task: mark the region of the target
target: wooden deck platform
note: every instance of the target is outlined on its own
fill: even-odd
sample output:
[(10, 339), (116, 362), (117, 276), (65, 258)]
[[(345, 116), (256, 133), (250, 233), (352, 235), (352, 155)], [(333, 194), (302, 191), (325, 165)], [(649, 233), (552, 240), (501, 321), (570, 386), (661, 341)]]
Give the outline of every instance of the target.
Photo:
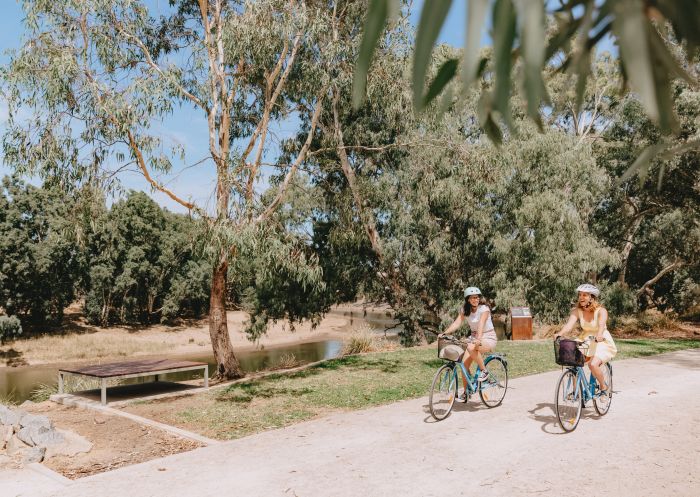
[(152, 376), (158, 381), (159, 375), (163, 374), (202, 369), (204, 373), (204, 387), (208, 389), (208, 363), (166, 359), (152, 359), (148, 360), (121, 362), (93, 365), (76, 368), (67, 368), (59, 369), (58, 374), (59, 394), (64, 393), (64, 375), (70, 375), (85, 376), (100, 379), (101, 403), (106, 406), (107, 380)]

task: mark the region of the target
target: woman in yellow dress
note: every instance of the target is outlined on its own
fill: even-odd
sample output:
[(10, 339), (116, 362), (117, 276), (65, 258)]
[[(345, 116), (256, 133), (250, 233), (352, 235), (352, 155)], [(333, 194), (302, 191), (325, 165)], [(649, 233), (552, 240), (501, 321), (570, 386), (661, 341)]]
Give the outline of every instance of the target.
[(590, 284), (582, 284), (576, 290), (578, 294), (578, 302), (576, 307), (572, 309), (568, 322), (556, 336), (564, 335), (571, 332), (578, 321), (582, 331), (577, 339), (584, 340), (589, 336), (595, 337), (588, 350), (586, 360), (593, 375), (599, 384), (601, 392), (609, 394), (608, 390), (609, 386), (605, 382), (601, 366), (612, 359), (617, 353), (617, 348), (606, 326), (608, 315), (607, 311), (598, 300), (601, 291), (595, 286)]

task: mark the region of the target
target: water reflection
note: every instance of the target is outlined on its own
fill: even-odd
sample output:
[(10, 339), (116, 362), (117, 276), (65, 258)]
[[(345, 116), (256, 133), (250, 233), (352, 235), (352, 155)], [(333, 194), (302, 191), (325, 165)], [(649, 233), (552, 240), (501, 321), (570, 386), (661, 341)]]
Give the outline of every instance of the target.
[[(244, 371), (251, 372), (267, 369), (273, 367), (280, 362), (283, 356), (293, 354), (297, 361), (301, 364), (337, 357), (341, 351), (343, 342), (339, 340), (326, 340), (250, 351), (243, 351), (236, 354)], [(30, 398), (32, 392), (42, 384), (55, 386), (57, 382), (58, 368), (49, 366), (27, 366), (14, 368), (0, 368), (0, 397), (8, 397), (20, 403)], [(163, 380), (180, 381), (197, 378), (201, 378), (201, 371), (188, 371), (160, 376)], [(211, 371), (215, 371), (216, 363), (212, 354), (198, 354), (178, 356), (178, 359), (207, 362)], [(128, 379), (122, 383), (140, 383), (153, 381), (153, 377)]]

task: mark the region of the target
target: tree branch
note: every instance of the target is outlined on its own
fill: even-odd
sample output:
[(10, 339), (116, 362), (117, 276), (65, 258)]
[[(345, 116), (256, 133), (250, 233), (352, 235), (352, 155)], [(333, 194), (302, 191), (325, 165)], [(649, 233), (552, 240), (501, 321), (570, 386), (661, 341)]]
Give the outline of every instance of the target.
[(190, 92), (186, 90), (183, 86), (167, 76), (159, 65), (155, 63), (146, 45), (135, 35), (126, 31), (120, 22), (116, 20), (113, 15), (115, 25), (120, 33), (121, 33), (126, 37), (133, 40), (143, 53), (146, 60), (147, 65), (153, 69), (162, 77), (175, 87), (180, 93), (202, 109), (206, 110), (206, 106), (200, 99)]
[(658, 274), (648, 281), (639, 289), (637, 293), (637, 297), (641, 297), (645, 293), (647, 289), (655, 284), (665, 275), (674, 270), (679, 268), (684, 265), (684, 262), (677, 258), (676, 261), (662, 269)]
[(129, 144), (136, 157), (139, 166), (145, 179), (156, 189), (164, 193), (173, 200), (189, 210), (194, 210), (200, 212), (200, 209), (195, 205), (180, 198), (171, 191), (154, 180), (150, 175), (139, 147), (131, 131), (127, 129), (126, 132), (129, 140)]
[(277, 195), (264, 212), (257, 217), (254, 222), (258, 223), (268, 218), (277, 207), (284, 197), (289, 184), (299, 166), (305, 159), (315, 131), (322, 110), (325, 91), (325, 87), (317, 99), (316, 108), (312, 117), (311, 125), (305, 142), (296, 160), (289, 171), (280, 187)]

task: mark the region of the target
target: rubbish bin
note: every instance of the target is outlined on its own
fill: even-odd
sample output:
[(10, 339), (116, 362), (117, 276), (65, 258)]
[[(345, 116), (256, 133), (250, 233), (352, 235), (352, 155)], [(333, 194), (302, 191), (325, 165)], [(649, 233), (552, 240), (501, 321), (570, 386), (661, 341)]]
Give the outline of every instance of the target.
[(533, 319), (529, 307), (510, 307), (511, 327), (511, 336), (512, 340), (531, 340), (532, 338)]

